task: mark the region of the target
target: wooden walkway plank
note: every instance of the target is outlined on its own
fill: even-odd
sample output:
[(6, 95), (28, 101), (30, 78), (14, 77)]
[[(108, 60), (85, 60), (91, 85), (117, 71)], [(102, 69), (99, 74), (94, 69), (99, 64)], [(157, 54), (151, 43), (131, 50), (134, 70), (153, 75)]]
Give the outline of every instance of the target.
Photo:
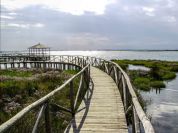
[(120, 94), (115, 83), (111, 77), (102, 71), (97, 68), (93, 67), (91, 67), (91, 77), (93, 81), (94, 85), (94, 86), (93, 90), (88, 91), (78, 110), (78, 112), (72, 120), (68, 126), (65, 131), (65, 133), (95, 133), (128, 133), (128, 131), (126, 121), (123, 104), (121, 98)]

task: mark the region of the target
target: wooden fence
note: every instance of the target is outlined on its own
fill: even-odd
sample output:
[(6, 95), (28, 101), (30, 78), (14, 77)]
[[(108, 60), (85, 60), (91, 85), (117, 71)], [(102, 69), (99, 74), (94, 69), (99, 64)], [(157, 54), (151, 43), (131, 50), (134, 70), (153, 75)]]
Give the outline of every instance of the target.
[[(51, 56), (50, 61), (37, 61), (39, 62), (25, 61), (20, 62), (14, 60), (12, 63), (11, 61), (5, 62), (0, 62), (1, 68), (5, 68), (5, 69), (9, 68), (20, 67), (18, 66), (27, 67), (29, 63), (30, 65), (28, 66), (38, 68), (56, 68), (64, 70), (67, 69), (74, 69), (81, 68), (81, 71), (67, 81), (61, 86), (48, 94), (25, 108), (16, 115), (6, 122), (0, 126), (0, 132), (2, 132), (6, 130), (10, 127), (27, 113), (31, 110), (37, 107), (41, 106), (41, 108), (35, 124), (33, 130), (33, 132), (35, 132), (38, 125), (39, 120), (44, 112), (45, 114), (46, 131), (49, 132), (51, 131), (50, 126), (49, 111), (49, 105), (52, 103), (49, 103), (49, 99), (57, 92), (63, 89), (66, 85), (70, 85), (71, 107), (70, 109), (67, 109), (59, 105), (57, 105), (59, 108), (65, 111), (70, 112), (74, 117), (76, 109), (76, 105), (78, 98), (80, 92), (82, 88), (82, 84), (84, 84), (84, 79), (88, 87), (91, 80), (90, 77), (90, 65), (98, 67), (100, 69), (105, 72), (112, 77), (118, 87), (118, 89), (121, 95), (125, 111), (126, 116), (128, 116), (127, 119), (127, 123), (129, 124), (131, 118), (132, 128), (132, 132), (135, 133), (143, 132), (148, 133), (154, 133), (154, 130), (152, 125), (150, 121), (143, 110), (138, 100), (137, 96), (128, 76), (119, 65), (113, 62), (109, 61), (99, 58), (83, 56), (73, 56), (63, 55), (57, 56), (53, 55), (55, 56)], [(77, 94), (76, 98), (74, 101), (73, 90), (73, 82), (75, 78), (80, 76), (81, 77)], [(21, 64), (22, 62), (22, 65), (18, 65)]]

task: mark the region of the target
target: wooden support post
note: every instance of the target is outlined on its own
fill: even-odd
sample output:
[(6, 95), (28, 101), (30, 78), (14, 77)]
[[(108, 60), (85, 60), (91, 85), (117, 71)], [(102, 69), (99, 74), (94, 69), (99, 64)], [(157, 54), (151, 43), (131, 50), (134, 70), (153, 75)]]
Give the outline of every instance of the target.
[(135, 131), (133, 132), (137, 133), (141, 133), (140, 132), (139, 119), (136, 112), (134, 105), (133, 108), (133, 114), (134, 124), (131, 125), (134, 126)]
[(127, 99), (126, 94), (126, 86), (124, 76), (122, 74), (122, 78), (123, 90), (123, 100), (125, 111), (127, 108), (127, 100), (126, 97)]
[(32, 133), (37, 133), (37, 131), (38, 125), (43, 114), (45, 107), (45, 105), (43, 105), (40, 110), (38, 114), (38, 116), (32, 131)]
[(75, 63), (76, 65), (76, 61), (77, 61), (75, 56)]
[(70, 66), (71, 65), (67, 64), (67, 70), (70, 70)]
[(140, 133), (139, 121), (138, 117), (136, 113), (135, 107), (133, 105), (132, 107), (132, 133)]
[(45, 123), (46, 133), (51, 133), (51, 128), (50, 115), (49, 102), (50, 101), (47, 101), (45, 111)]
[(74, 103), (74, 94), (73, 81), (71, 81), (70, 84), (70, 103), (72, 115), (73, 118), (75, 116)]
[(117, 73), (117, 69), (114, 65), (114, 72), (116, 85), (118, 85), (118, 77)]
[(65, 70), (65, 64), (63, 64), (63, 70)]
[(135, 130), (135, 125), (134, 112), (134, 106), (132, 106), (132, 133), (136, 133)]
[(76, 97), (74, 104), (74, 108), (76, 112), (77, 109), (77, 104), (79, 96), (81, 89), (83, 89), (83, 76), (84, 74), (82, 72), (80, 79), (79, 87), (77, 92)]

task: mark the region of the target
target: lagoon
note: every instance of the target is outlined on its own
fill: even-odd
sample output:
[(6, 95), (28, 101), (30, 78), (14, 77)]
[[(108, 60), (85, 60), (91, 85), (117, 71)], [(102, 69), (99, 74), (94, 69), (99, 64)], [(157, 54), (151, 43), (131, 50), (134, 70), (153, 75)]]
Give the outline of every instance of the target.
[(146, 59), (157, 60), (161, 60), (174, 61), (178, 61), (178, 51), (51, 51), (51, 54), (54, 55), (78, 55), (91, 56), (98, 57), (110, 60), (111, 59), (132, 59), (130, 60), (137, 59), (143, 59), (148, 60)]

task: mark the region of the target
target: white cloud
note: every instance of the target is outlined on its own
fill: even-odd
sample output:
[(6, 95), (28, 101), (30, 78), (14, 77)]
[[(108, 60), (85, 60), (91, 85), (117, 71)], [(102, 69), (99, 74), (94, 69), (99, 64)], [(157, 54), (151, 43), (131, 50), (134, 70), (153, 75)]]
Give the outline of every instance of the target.
[(173, 16), (167, 16), (166, 18), (165, 16), (165, 20), (169, 22), (176, 22), (176, 18)]
[(129, 9), (129, 7), (128, 6), (124, 6), (123, 9), (124, 11), (128, 11)]
[(168, 4), (166, 5), (170, 8), (173, 8), (175, 6), (175, 2), (172, 0), (167, 0)]
[(35, 24), (31, 26), (36, 27), (40, 28), (44, 27), (44, 24), (38, 23)]
[(104, 14), (105, 9), (107, 5), (113, 3), (117, 1), (115, 0), (5, 0), (1, 3), (6, 9), (13, 10), (22, 9), (29, 6), (40, 5), (44, 7), (45, 8), (49, 8), (53, 10), (56, 10), (73, 14), (74, 15), (80, 15), (84, 14), (85, 11), (92, 12), (93, 12), (98, 15), (103, 14)]
[(10, 13), (7, 14), (9, 15), (11, 15), (14, 16), (18, 14), (14, 12), (10, 12)]
[(1, 15), (0, 18), (3, 19), (13, 19), (15, 18), (11, 16)]
[(155, 9), (151, 7), (142, 7), (143, 11), (149, 12), (153, 12)]
[(40, 28), (44, 27), (44, 24), (39, 23), (33, 24), (26, 24), (12, 23), (7, 23), (7, 25), (6, 23), (4, 27), (8, 28), (6, 27), (11, 28), (11, 27), (16, 28), (23, 28), (25, 29), (34, 28), (32, 27), (36, 28)]
[(10, 27), (23, 28), (29, 28), (30, 25), (28, 24), (24, 24), (12, 23), (8, 23), (7, 26)]
[(92, 49), (97, 47), (99, 48), (111, 43), (111, 42), (110, 38), (106, 37), (107, 36), (102, 36), (97, 34), (89, 33), (80, 33), (82, 34), (78, 34), (72, 35), (70, 36), (65, 38), (67, 46), (68, 45), (75, 45), (82, 48), (90, 48)]
[(151, 7), (142, 7), (142, 9), (145, 13), (147, 16), (155, 16), (155, 12), (154, 14), (155, 9)]

